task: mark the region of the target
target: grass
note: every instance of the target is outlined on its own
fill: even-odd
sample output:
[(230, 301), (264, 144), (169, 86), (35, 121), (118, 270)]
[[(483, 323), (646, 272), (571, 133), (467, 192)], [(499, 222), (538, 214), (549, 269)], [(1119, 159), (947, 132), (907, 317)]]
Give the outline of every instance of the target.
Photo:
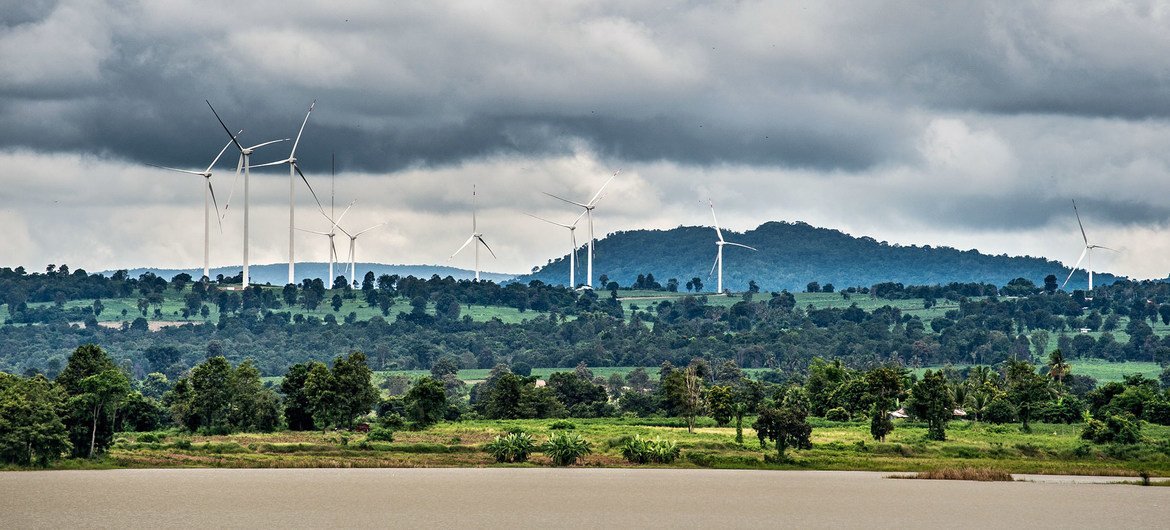
[(1013, 481), (1012, 474), (998, 469), (963, 467), (961, 468), (948, 468), (919, 472), (913, 475), (895, 475), (890, 478), (942, 480), (994, 481)]
[[(1117, 362), (1111, 362), (1100, 359), (1082, 359), (1069, 361), (1074, 375), (1086, 375), (1094, 378), (1101, 384), (1113, 381), (1122, 381), (1124, 376), (1139, 373), (1151, 379), (1158, 379), (1162, 371), (1162, 367), (1158, 363), (1133, 361)], [(943, 367), (937, 366), (914, 369), (913, 371), (920, 376), (928, 369), (937, 370)], [(951, 365), (953, 369), (961, 370), (969, 365)]]
[[(891, 472), (953, 472), (946, 470), (978, 469), (1017, 473), (1139, 476), (1143, 471), (1157, 477), (1170, 476), (1170, 427), (1147, 425), (1142, 429), (1147, 442), (1133, 446), (1090, 445), (1078, 439), (1082, 426), (1035, 424), (1032, 433), (1021, 433), (1017, 425), (993, 425), (963, 421), (952, 422), (945, 442), (927, 441), (925, 425), (900, 421), (885, 442), (874, 442), (869, 435), (867, 422), (835, 422), (813, 419), (812, 449), (788, 452), (789, 460), (779, 463), (765, 460), (765, 455), (774, 455), (774, 448), (761, 449), (750, 427), (745, 430), (746, 445), (734, 444), (734, 427), (717, 427), (710, 418), (700, 418), (695, 433), (688, 433), (682, 418), (623, 418), (573, 419), (574, 432), (590, 443), (594, 450), (577, 465), (593, 467), (634, 467), (620, 453), (626, 441), (636, 436), (674, 441), (682, 451), (679, 460), (658, 467), (697, 468), (860, 470)], [(158, 443), (138, 443), (139, 433), (124, 433), (100, 465), (118, 467), (475, 467), (497, 465), (483, 447), (497, 436), (518, 428), (531, 434), (539, 445), (553, 433), (555, 420), (471, 420), (437, 425), (422, 431), (396, 431), (393, 443), (373, 442), (358, 433), (286, 432), (216, 436), (191, 436), (173, 431)], [(507, 465), (540, 466), (552, 465), (547, 455), (535, 452), (528, 463)]]

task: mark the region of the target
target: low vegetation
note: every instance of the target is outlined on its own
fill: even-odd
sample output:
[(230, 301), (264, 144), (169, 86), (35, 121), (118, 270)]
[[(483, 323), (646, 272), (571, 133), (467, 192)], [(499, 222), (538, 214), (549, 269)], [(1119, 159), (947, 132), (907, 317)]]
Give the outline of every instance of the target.
[(895, 478), (905, 478), (939, 480), (958, 480), (981, 481), (1013, 481), (1013, 477), (1010, 473), (997, 469), (964, 467), (962, 468), (946, 468), (919, 472), (913, 475), (908, 475), (895, 476)]

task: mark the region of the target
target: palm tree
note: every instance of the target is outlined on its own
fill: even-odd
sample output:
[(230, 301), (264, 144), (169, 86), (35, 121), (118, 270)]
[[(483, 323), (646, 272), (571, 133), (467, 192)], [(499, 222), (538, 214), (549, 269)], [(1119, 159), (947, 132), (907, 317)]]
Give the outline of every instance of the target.
[(1063, 379), (1071, 372), (1071, 366), (1065, 362), (1063, 355), (1060, 349), (1056, 349), (1050, 353), (1048, 362), (1049, 370), (1049, 376), (1056, 380), (1058, 388), (1063, 388)]

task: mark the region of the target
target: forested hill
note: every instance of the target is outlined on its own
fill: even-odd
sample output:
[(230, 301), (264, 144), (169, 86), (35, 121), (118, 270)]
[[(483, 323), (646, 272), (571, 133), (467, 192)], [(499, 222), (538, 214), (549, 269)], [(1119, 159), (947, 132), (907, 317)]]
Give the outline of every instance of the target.
[[(397, 265), (357, 262), (356, 267), (359, 282), (367, 271), (373, 271), (377, 277), (383, 274), (397, 275), (401, 277), (411, 276), (426, 279), (436, 274), (443, 278), (450, 276), (458, 280), (474, 278), (474, 271), (447, 266), (435, 265)], [(287, 263), (252, 265), (250, 269), (251, 282), (261, 284), (284, 285), (287, 281)], [(328, 264), (320, 262), (297, 262), (295, 271), (298, 281), (308, 278), (319, 278), (328, 283)], [(129, 277), (136, 278), (144, 272), (151, 272), (162, 278), (169, 279), (180, 273), (186, 273), (197, 279), (202, 276), (202, 268), (176, 269), (167, 269), (147, 267), (128, 270)], [(241, 274), (242, 265), (228, 267), (213, 267), (210, 272), (213, 280), (220, 274), (228, 278)], [(498, 282), (507, 281), (515, 276), (511, 274), (481, 272), (481, 278)], [(334, 275), (348, 275), (349, 264), (335, 263)], [(102, 272), (108, 277), (113, 271)]]
[[(742, 234), (724, 230), (725, 240), (755, 247), (760, 252), (729, 246), (724, 248), (724, 288), (736, 291), (746, 290), (749, 280), (755, 280), (764, 291), (804, 290), (809, 282), (830, 283), (839, 288), (889, 282), (920, 285), (945, 284), (951, 282), (986, 282), (1001, 286), (1020, 276), (1042, 286), (1045, 275), (1054, 274), (1062, 283), (1070, 271), (1065, 265), (1045, 258), (996, 256), (946, 247), (892, 245), (866, 237), (854, 237), (837, 230), (813, 227), (805, 223), (769, 222)], [(631, 285), (639, 274), (651, 273), (664, 286), (669, 278), (678, 278), (680, 287), (693, 277), (700, 277), (707, 292), (715, 290), (715, 277), (708, 278), (716, 255), (715, 234), (711, 227), (681, 227), (669, 230), (638, 230), (613, 233), (596, 243), (594, 279), (603, 274), (623, 286)], [(530, 275), (520, 276), (519, 281), (539, 280), (559, 284), (567, 283), (569, 262), (567, 254)], [(1087, 274), (1078, 270), (1066, 290), (1087, 288)], [(1104, 285), (1120, 278), (1099, 273), (1094, 276), (1095, 284)], [(579, 253), (582, 263), (576, 278), (583, 284), (585, 251)]]

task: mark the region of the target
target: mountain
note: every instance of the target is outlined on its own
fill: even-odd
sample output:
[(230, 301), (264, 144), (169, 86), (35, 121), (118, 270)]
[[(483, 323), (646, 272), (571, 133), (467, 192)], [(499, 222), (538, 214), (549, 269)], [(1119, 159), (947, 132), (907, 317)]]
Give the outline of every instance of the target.
[[(359, 282), (367, 271), (373, 271), (376, 277), (384, 274), (397, 275), (404, 277), (410, 275), (420, 278), (428, 278), (436, 274), (442, 277), (452, 276), (456, 279), (474, 279), (474, 271), (439, 265), (397, 265), (357, 262), (356, 267)], [(286, 284), (288, 273), (287, 263), (252, 265), (249, 270), (251, 283), (281, 285)], [(320, 278), (325, 280), (328, 275), (328, 263), (320, 262), (297, 262), (295, 271), (298, 282), (306, 278)], [(196, 278), (202, 276), (202, 268), (178, 269), (166, 269), (146, 267), (128, 270), (130, 277), (136, 277), (148, 271), (168, 280), (179, 273), (187, 273)], [(240, 274), (243, 266), (213, 267), (210, 272), (213, 279), (220, 274), (228, 277)], [(499, 283), (515, 278), (514, 274), (481, 272), (481, 279), (489, 280)], [(348, 263), (343, 271), (341, 264), (335, 264), (334, 275), (348, 275)], [(108, 275), (114, 271), (105, 271), (101, 274)], [(327, 286), (333, 282), (327, 281)]]
[[(983, 282), (1003, 286), (1012, 279), (1023, 277), (1042, 287), (1045, 276), (1053, 273), (1061, 283), (1071, 270), (1057, 261), (1028, 256), (987, 255), (974, 250), (961, 251), (950, 247), (904, 246), (877, 241), (870, 237), (855, 237), (837, 230), (814, 227), (805, 223), (768, 222), (741, 234), (724, 229), (725, 240), (756, 247), (760, 252), (729, 246), (724, 248), (724, 287), (733, 291), (746, 291), (749, 280), (755, 280), (764, 291), (791, 290), (803, 291), (809, 282), (830, 283), (839, 289), (851, 286), (869, 286), (883, 282), (898, 282), (908, 285), (930, 285), (954, 282)], [(595, 243), (594, 279), (604, 274), (624, 287), (632, 284), (639, 274), (651, 273), (664, 286), (669, 278), (678, 278), (681, 291), (690, 278), (699, 277), (707, 291), (715, 290), (715, 278), (707, 279), (716, 255), (715, 235), (712, 227), (680, 227), (669, 230), (638, 230), (613, 233)], [(521, 283), (536, 279), (549, 283), (565, 284), (568, 280), (568, 258), (567, 254), (531, 274), (516, 277)], [(1067, 286), (1067, 290), (1087, 288), (1087, 273), (1078, 270)], [(1103, 285), (1123, 278), (1103, 273), (1094, 273), (1094, 283)], [(583, 283), (585, 250), (581, 250), (577, 282)]]

